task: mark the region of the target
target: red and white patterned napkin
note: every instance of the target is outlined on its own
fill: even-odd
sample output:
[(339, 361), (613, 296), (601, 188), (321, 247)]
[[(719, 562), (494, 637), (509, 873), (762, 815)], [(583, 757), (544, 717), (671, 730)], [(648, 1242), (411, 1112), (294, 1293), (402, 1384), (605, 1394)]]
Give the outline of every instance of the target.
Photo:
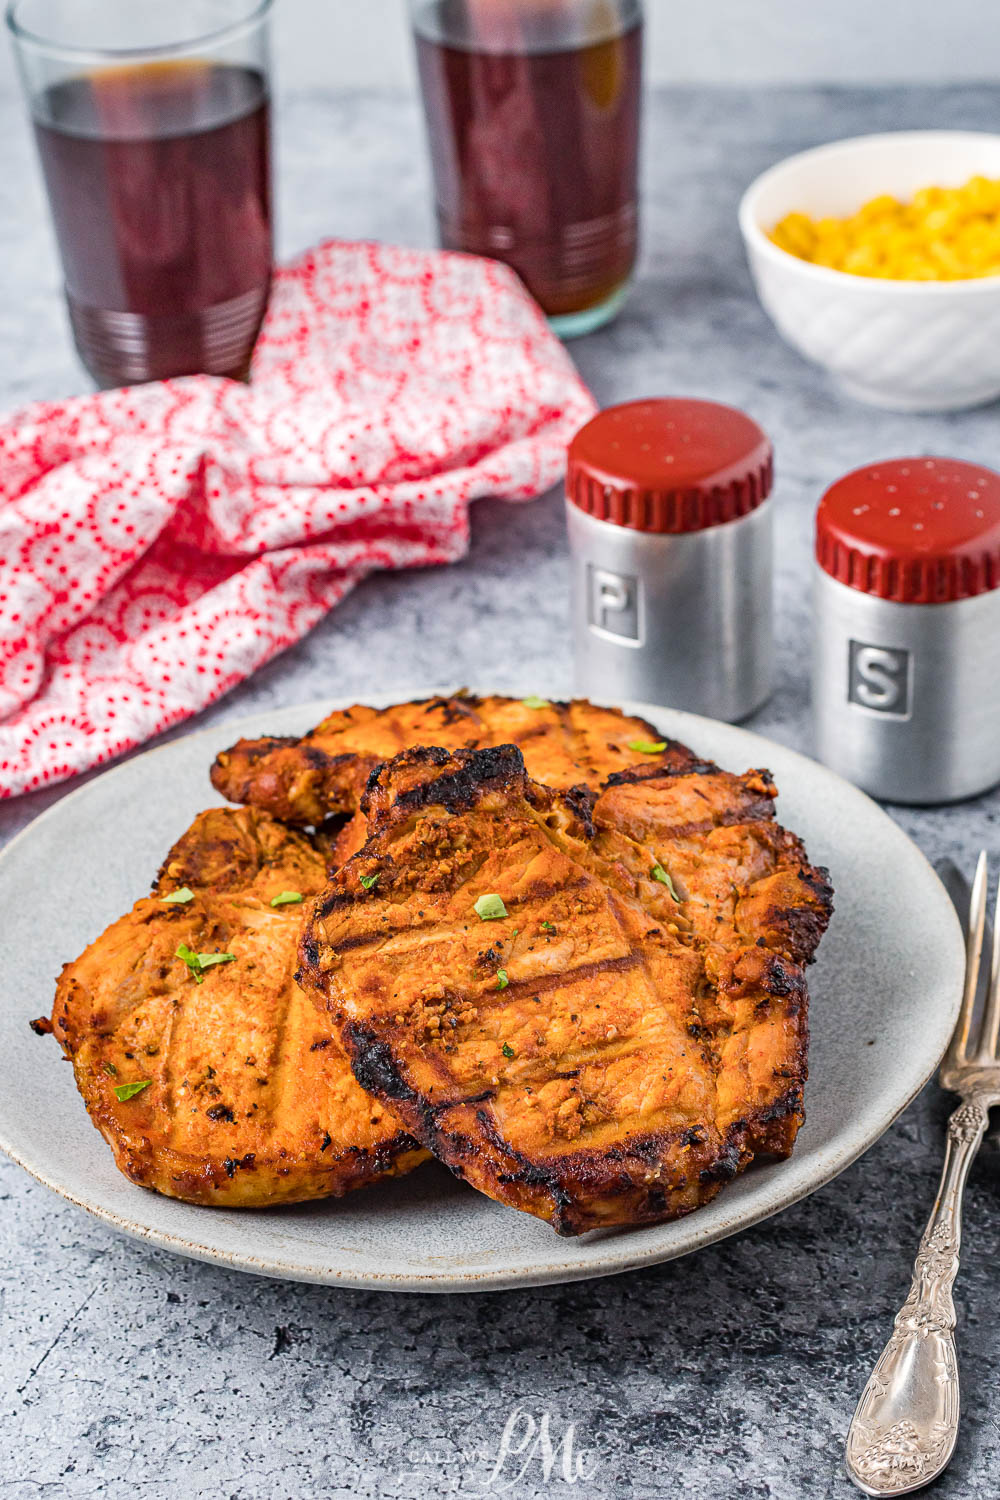
[(496, 263), (460, 255), (329, 242), (279, 272), (248, 385), (200, 375), (34, 406), (0, 422), (0, 796), (14, 796), (107, 760), (204, 707), (305, 633), (369, 571), (453, 562), (468, 549), (468, 502), (486, 495), (528, 500), (559, 480), (569, 439), (595, 408), (564, 350), (515, 276)]

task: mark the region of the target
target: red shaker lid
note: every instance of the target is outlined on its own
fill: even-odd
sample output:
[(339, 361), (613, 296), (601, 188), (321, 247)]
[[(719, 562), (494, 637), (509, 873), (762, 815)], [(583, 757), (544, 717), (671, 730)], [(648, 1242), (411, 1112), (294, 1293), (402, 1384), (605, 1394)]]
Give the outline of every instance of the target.
[(670, 397), (636, 401), (608, 408), (594, 417), (574, 437), (568, 451), (567, 496), (576, 507), (600, 520), (649, 533), (686, 533), (710, 528), (736, 519), (758, 508), (770, 493), (773, 477), (773, 453), (768, 437), (752, 419), (739, 410), (707, 400)]
[(856, 469), (835, 483), (821, 499), (816, 518), (816, 558), (824, 572), (850, 587), (881, 598), (904, 603), (938, 603), (963, 599), (1000, 587), (1000, 474), (980, 465), (938, 457), (901, 458)]

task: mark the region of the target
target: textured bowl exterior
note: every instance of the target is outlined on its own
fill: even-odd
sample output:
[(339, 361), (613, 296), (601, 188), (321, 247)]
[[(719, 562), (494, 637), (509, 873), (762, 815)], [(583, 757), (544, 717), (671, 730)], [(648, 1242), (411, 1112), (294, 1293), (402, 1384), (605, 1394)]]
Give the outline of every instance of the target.
[(907, 197), (920, 185), (958, 185), (977, 172), (1000, 177), (1000, 136), (960, 132), (901, 132), (840, 142), (789, 158), (764, 173), (748, 188), (740, 208), (740, 224), (754, 281), (762, 304), (787, 342), (809, 359), (827, 368), (854, 397), (879, 405), (902, 410), (952, 410), (984, 403), (1000, 395), (1000, 276), (957, 282), (890, 282), (852, 275), (807, 263), (772, 244), (766, 233), (788, 212), (799, 209), (812, 215), (846, 215), (879, 191)]

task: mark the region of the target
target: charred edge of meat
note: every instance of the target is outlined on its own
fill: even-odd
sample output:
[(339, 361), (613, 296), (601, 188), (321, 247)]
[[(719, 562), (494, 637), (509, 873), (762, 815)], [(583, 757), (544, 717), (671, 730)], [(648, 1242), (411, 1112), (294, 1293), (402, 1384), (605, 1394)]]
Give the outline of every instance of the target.
[(397, 1157), (403, 1153), (425, 1149), (407, 1132), (401, 1131), (390, 1140), (379, 1145), (373, 1151), (370, 1147), (354, 1146), (347, 1147), (340, 1156), (331, 1160), (330, 1166), (342, 1165), (346, 1158), (350, 1158), (358, 1170), (358, 1178), (365, 1178), (370, 1175), (381, 1175), (391, 1169)]
[(680, 742), (668, 740), (664, 751), (660, 753), (663, 758), (646, 765), (637, 765), (611, 774), (603, 784), (606, 787), (639, 783), (656, 778), (677, 778), (686, 776), (716, 774), (720, 769), (715, 763), (697, 758), (689, 748)]
[(265, 736), (257, 739), (241, 739), (228, 751), (222, 752), (216, 757), (213, 766), (224, 770), (227, 764), (223, 757), (238, 752), (251, 765), (274, 751), (286, 748), (297, 748), (300, 743), (299, 736)]
[(462, 752), (432, 746), (406, 749), (398, 752), (396, 756), (386, 760), (379, 761), (370, 772), (360, 800), (360, 810), (367, 815), (370, 809), (370, 797), (380, 789), (384, 776), (394, 768), (403, 768), (413, 765), (425, 765), (431, 767), (441, 767)]
[(432, 806), (443, 806), (447, 812), (457, 813), (475, 806), (489, 787), (525, 783), (526, 777), (523, 756), (517, 745), (510, 744), (478, 750), (448, 751), (435, 747), (404, 751), (375, 770), (365, 792), (369, 796), (384, 785), (385, 779), (411, 768), (453, 766), (457, 769), (436, 777), (430, 777), (400, 791), (393, 801), (393, 808), (406, 813)]
[(811, 889), (821, 907), (825, 910), (828, 918), (833, 915), (834, 905), (833, 898), (835, 893), (830, 878), (830, 871), (825, 867), (805, 864), (799, 871), (799, 879)]
[[(504, 1138), (487, 1110), (476, 1108), (476, 1119), (484, 1140), (496, 1155), (487, 1172), (498, 1185), (542, 1191), (552, 1203), (552, 1226), (561, 1236), (572, 1236), (596, 1227), (578, 1198), (644, 1196), (643, 1222), (662, 1217), (668, 1206), (667, 1189), (658, 1185), (647, 1186), (631, 1174), (630, 1161), (646, 1167), (662, 1159), (678, 1143), (696, 1151), (709, 1145), (701, 1127), (690, 1127), (681, 1133), (664, 1131), (631, 1138), (610, 1151), (583, 1150), (548, 1159), (527, 1157)], [(439, 1118), (451, 1110), (476, 1107), (492, 1100), (492, 1091), (462, 1099), (431, 1104), (407, 1083), (387, 1044), (363, 1026), (351, 1022), (344, 1033), (356, 1079), (368, 1091), (395, 1104), (416, 1121), (421, 1144), (430, 1149), (459, 1178), (467, 1177), (466, 1162), (483, 1159), (482, 1146), (462, 1131), (442, 1124)], [(698, 1174), (703, 1187), (729, 1183), (756, 1154), (788, 1154), (784, 1144), (769, 1145), (767, 1126), (802, 1116), (803, 1082), (795, 1079), (780, 1097), (734, 1123)], [(806, 989), (800, 975), (791, 974), (779, 961), (773, 962), (765, 978), (783, 998)]]
[(218, 755), (210, 770), (211, 783), (215, 789), (230, 800), (236, 800), (245, 794), (262, 763), (274, 757), (272, 770), (279, 773), (288, 763), (282, 755), (284, 751), (292, 752), (292, 767), (298, 775), (303, 764), (313, 776), (320, 776), (359, 758), (349, 751), (332, 754), (305, 738), (289, 737), (269, 737), (259, 740), (242, 740)]
[(422, 700), (416, 700), (420, 707), (426, 706), (427, 711), (442, 710), (442, 722), (447, 727), (463, 719), (474, 720), (478, 718), (477, 711), (483, 701), (481, 697), (470, 694), (468, 695), (447, 697), (443, 696)]
[(578, 1231), (571, 1227), (573, 1219), (573, 1201), (570, 1193), (563, 1185), (554, 1169), (526, 1156), (511, 1145), (500, 1132), (487, 1112), (480, 1109), (475, 1115), (487, 1141), (497, 1153), (505, 1157), (517, 1168), (513, 1171), (495, 1173), (498, 1184), (539, 1188), (549, 1196), (553, 1205), (552, 1225), (558, 1234), (572, 1234)]
[[(829, 924), (833, 908), (832, 899), (828, 899), (818, 906), (804, 905), (791, 907), (777, 906), (771, 908), (767, 915), (767, 924), (779, 935), (797, 963), (808, 965), (814, 961), (816, 952)], [(758, 945), (767, 947), (767, 938), (758, 939)]]
[[(699, 1172), (699, 1181), (704, 1185), (715, 1183), (725, 1184), (733, 1180), (739, 1173), (744, 1157), (732, 1136), (734, 1132), (734, 1127), (728, 1133), (726, 1143), (716, 1157), (713, 1163)], [(741, 1129), (738, 1133), (743, 1134)]]
[[(364, 1089), (378, 1099), (389, 1101), (398, 1108), (405, 1118), (408, 1111), (418, 1125), (420, 1140), (408, 1135), (397, 1137), (389, 1159), (399, 1151), (398, 1140), (412, 1140), (414, 1150), (422, 1146), (435, 1154), (459, 1176), (463, 1175), (460, 1169), (449, 1161), (445, 1142), (447, 1138), (437, 1126), (436, 1113), (454, 1107), (450, 1100), (433, 1105), (410, 1086), (393, 1057), (391, 1048), (372, 1031), (357, 1023), (348, 1023), (342, 1036), (355, 1078)], [(470, 1102), (481, 1102), (493, 1097), (492, 1091), (488, 1091)]]
[(245, 780), (246, 772), (256, 767), (259, 761), (277, 751), (296, 748), (300, 742), (298, 737), (292, 736), (277, 737), (269, 736), (255, 740), (242, 739), (217, 755), (210, 769), (210, 778), (212, 786), (223, 795), (227, 795), (227, 789), (235, 782), (240, 783)]
[[(303, 968), (297, 970), (293, 977), (296, 983), (302, 986), (304, 981), (315, 975), (319, 969), (319, 945), (311, 925), (306, 925), (299, 942), (299, 955)], [(322, 917), (325, 913), (321, 905), (318, 915)]]
[(564, 790), (557, 791), (542, 784), (527, 779), (524, 791), (527, 802), (537, 811), (544, 815), (552, 810), (553, 806), (561, 805), (579, 825), (582, 836), (586, 839), (593, 838), (596, 831), (593, 819), (593, 810), (599, 793), (584, 784), (578, 784)]
[(366, 1091), (380, 1099), (420, 1106), (419, 1097), (406, 1080), (394, 1059), (390, 1047), (370, 1030), (356, 1023), (348, 1023), (343, 1035), (349, 1050), (352, 1070), (357, 1081)]
[[(441, 696), (420, 700), (413, 700), (415, 705), (431, 710), (441, 707), (449, 715), (444, 722), (449, 725), (456, 722), (461, 718), (478, 718), (478, 711), (487, 699), (480, 695), (465, 691), (449, 696)], [(568, 710), (571, 705), (569, 701), (552, 699), (550, 703), (555, 710)], [(516, 699), (505, 700), (501, 697), (500, 701), (516, 702)]]
[[(576, 1197), (620, 1198), (630, 1196), (646, 1200), (641, 1222), (661, 1217), (668, 1207), (667, 1189), (659, 1185), (650, 1186), (632, 1176), (629, 1164), (634, 1162), (646, 1168), (662, 1160), (677, 1143), (695, 1150), (707, 1146), (708, 1140), (700, 1126), (680, 1131), (659, 1131), (628, 1139), (616, 1147), (599, 1151), (582, 1150), (547, 1159), (527, 1158), (504, 1139), (486, 1111), (478, 1110), (476, 1119), (489, 1145), (515, 1165), (516, 1171), (495, 1171), (497, 1184), (540, 1189), (549, 1195), (554, 1203), (553, 1228), (562, 1236), (572, 1236), (599, 1226), (591, 1222), (585, 1206), (582, 1212)], [(759, 1143), (767, 1125), (801, 1113), (803, 1088), (797, 1081), (777, 1100), (731, 1125), (711, 1158), (699, 1172), (699, 1181), (705, 1186), (729, 1182), (750, 1162), (755, 1152), (768, 1155), (768, 1148)], [(671, 1217), (679, 1217), (694, 1210), (690, 1205)], [(457, 1137), (445, 1136), (453, 1150)], [(470, 1099), (462, 1102), (468, 1106), (479, 1101)]]
[[(438, 695), (422, 699), (407, 700), (406, 704), (398, 704), (384, 710), (376, 710), (376, 713), (391, 712), (393, 708), (421, 708), (431, 711), (440, 708), (447, 714), (443, 722), (451, 724), (463, 718), (476, 719), (476, 711), (484, 700), (479, 696), (469, 693), (460, 692), (449, 696)], [(319, 736), (335, 735), (341, 730), (344, 719), (356, 724), (351, 708), (334, 711), (316, 725), (300, 740), (296, 739), (294, 743), (299, 744)]]
[(803, 1113), (804, 1088), (802, 1083), (797, 1082), (770, 1104), (755, 1112), (752, 1122), (752, 1127), (757, 1128), (793, 1116), (799, 1116)]
[(771, 996), (778, 999), (787, 999), (793, 1002), (789, 1009), (789, 1015), (797, 1015), (807, 1004), (808, 993), (805, 978), (797, 965), (787, 963), (780, 955), (769, 951), (765, 964), (764, 972), (761, 979), (761, 987)]

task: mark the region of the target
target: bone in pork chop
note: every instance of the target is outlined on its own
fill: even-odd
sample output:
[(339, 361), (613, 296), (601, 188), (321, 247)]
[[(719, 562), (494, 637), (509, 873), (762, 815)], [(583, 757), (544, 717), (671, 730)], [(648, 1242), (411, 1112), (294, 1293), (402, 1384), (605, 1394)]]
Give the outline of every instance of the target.
[[(294, 979), (303, 905), (287, 896), (308, 898), (323, 888), (328, 863), (314, 841), (255, 810), (215, 808), (201, 814), (167, 857), (151, 896), (140, 900), (61, 972), (51, 1026), (73, 1064), (76, 1081), (94, 1123), (108, 1141), (120, 1169), (136, 1183), (175, 1198), (232, 1209), (335, 1196), (381, 1177), (407, 1171), (425, 1156), (390, 1109), (366, 1094)], [(177, 952), (182, 945), (196, 965), (192, 969)]]
[[(214, 788), (230, 801), (259, 806), (274, 816), (299, 825), (317, 824), (329, 816), (354, 814), (360, 806), (369, 775), (376, 765), (407, 749), (421, 747), (469, 749), (512, 743), (521, 747), (530, 777), (560, 790), (583, 784), (597, 790), (611, 775), (649, 763), (649, 751), (639, 747), (659, 744), (661, 736), (647, 721), (580, 700), (564, 703), (535, 699), (462, 695), (407, 702), (380, 710), (360, 705), (334, 712), (303, 738), (244, 739), (218, 756), (211, 772)], [(362, 842), (364, 830), (359, 820), (354, 830)]]
[(359, 1082), (398, 1112), (406, 1127), (457, 1174), (491, 1197), (547, 1220), (561, 1233), (671, 1219), (705, 1203), (760, 1152), (788, 1155), (802, 1117), (807, 1045), (807, 988), (802, 970), (828, 921), (831, 895), (822, 872), (809, 867), (800, 843), (773, 823), (773, 786), (765, 772), (730, 777), (675, 745), (660, 762), (613, 784), (595, 803), (581, 793), (564, 796), (532, 782), (514, 745), (475, 752), (429, 749), (404, 752), (374, 774), (368, 795), (371, 838), (333, 878), (303, 936), (301, 977), (347, 1051)]

